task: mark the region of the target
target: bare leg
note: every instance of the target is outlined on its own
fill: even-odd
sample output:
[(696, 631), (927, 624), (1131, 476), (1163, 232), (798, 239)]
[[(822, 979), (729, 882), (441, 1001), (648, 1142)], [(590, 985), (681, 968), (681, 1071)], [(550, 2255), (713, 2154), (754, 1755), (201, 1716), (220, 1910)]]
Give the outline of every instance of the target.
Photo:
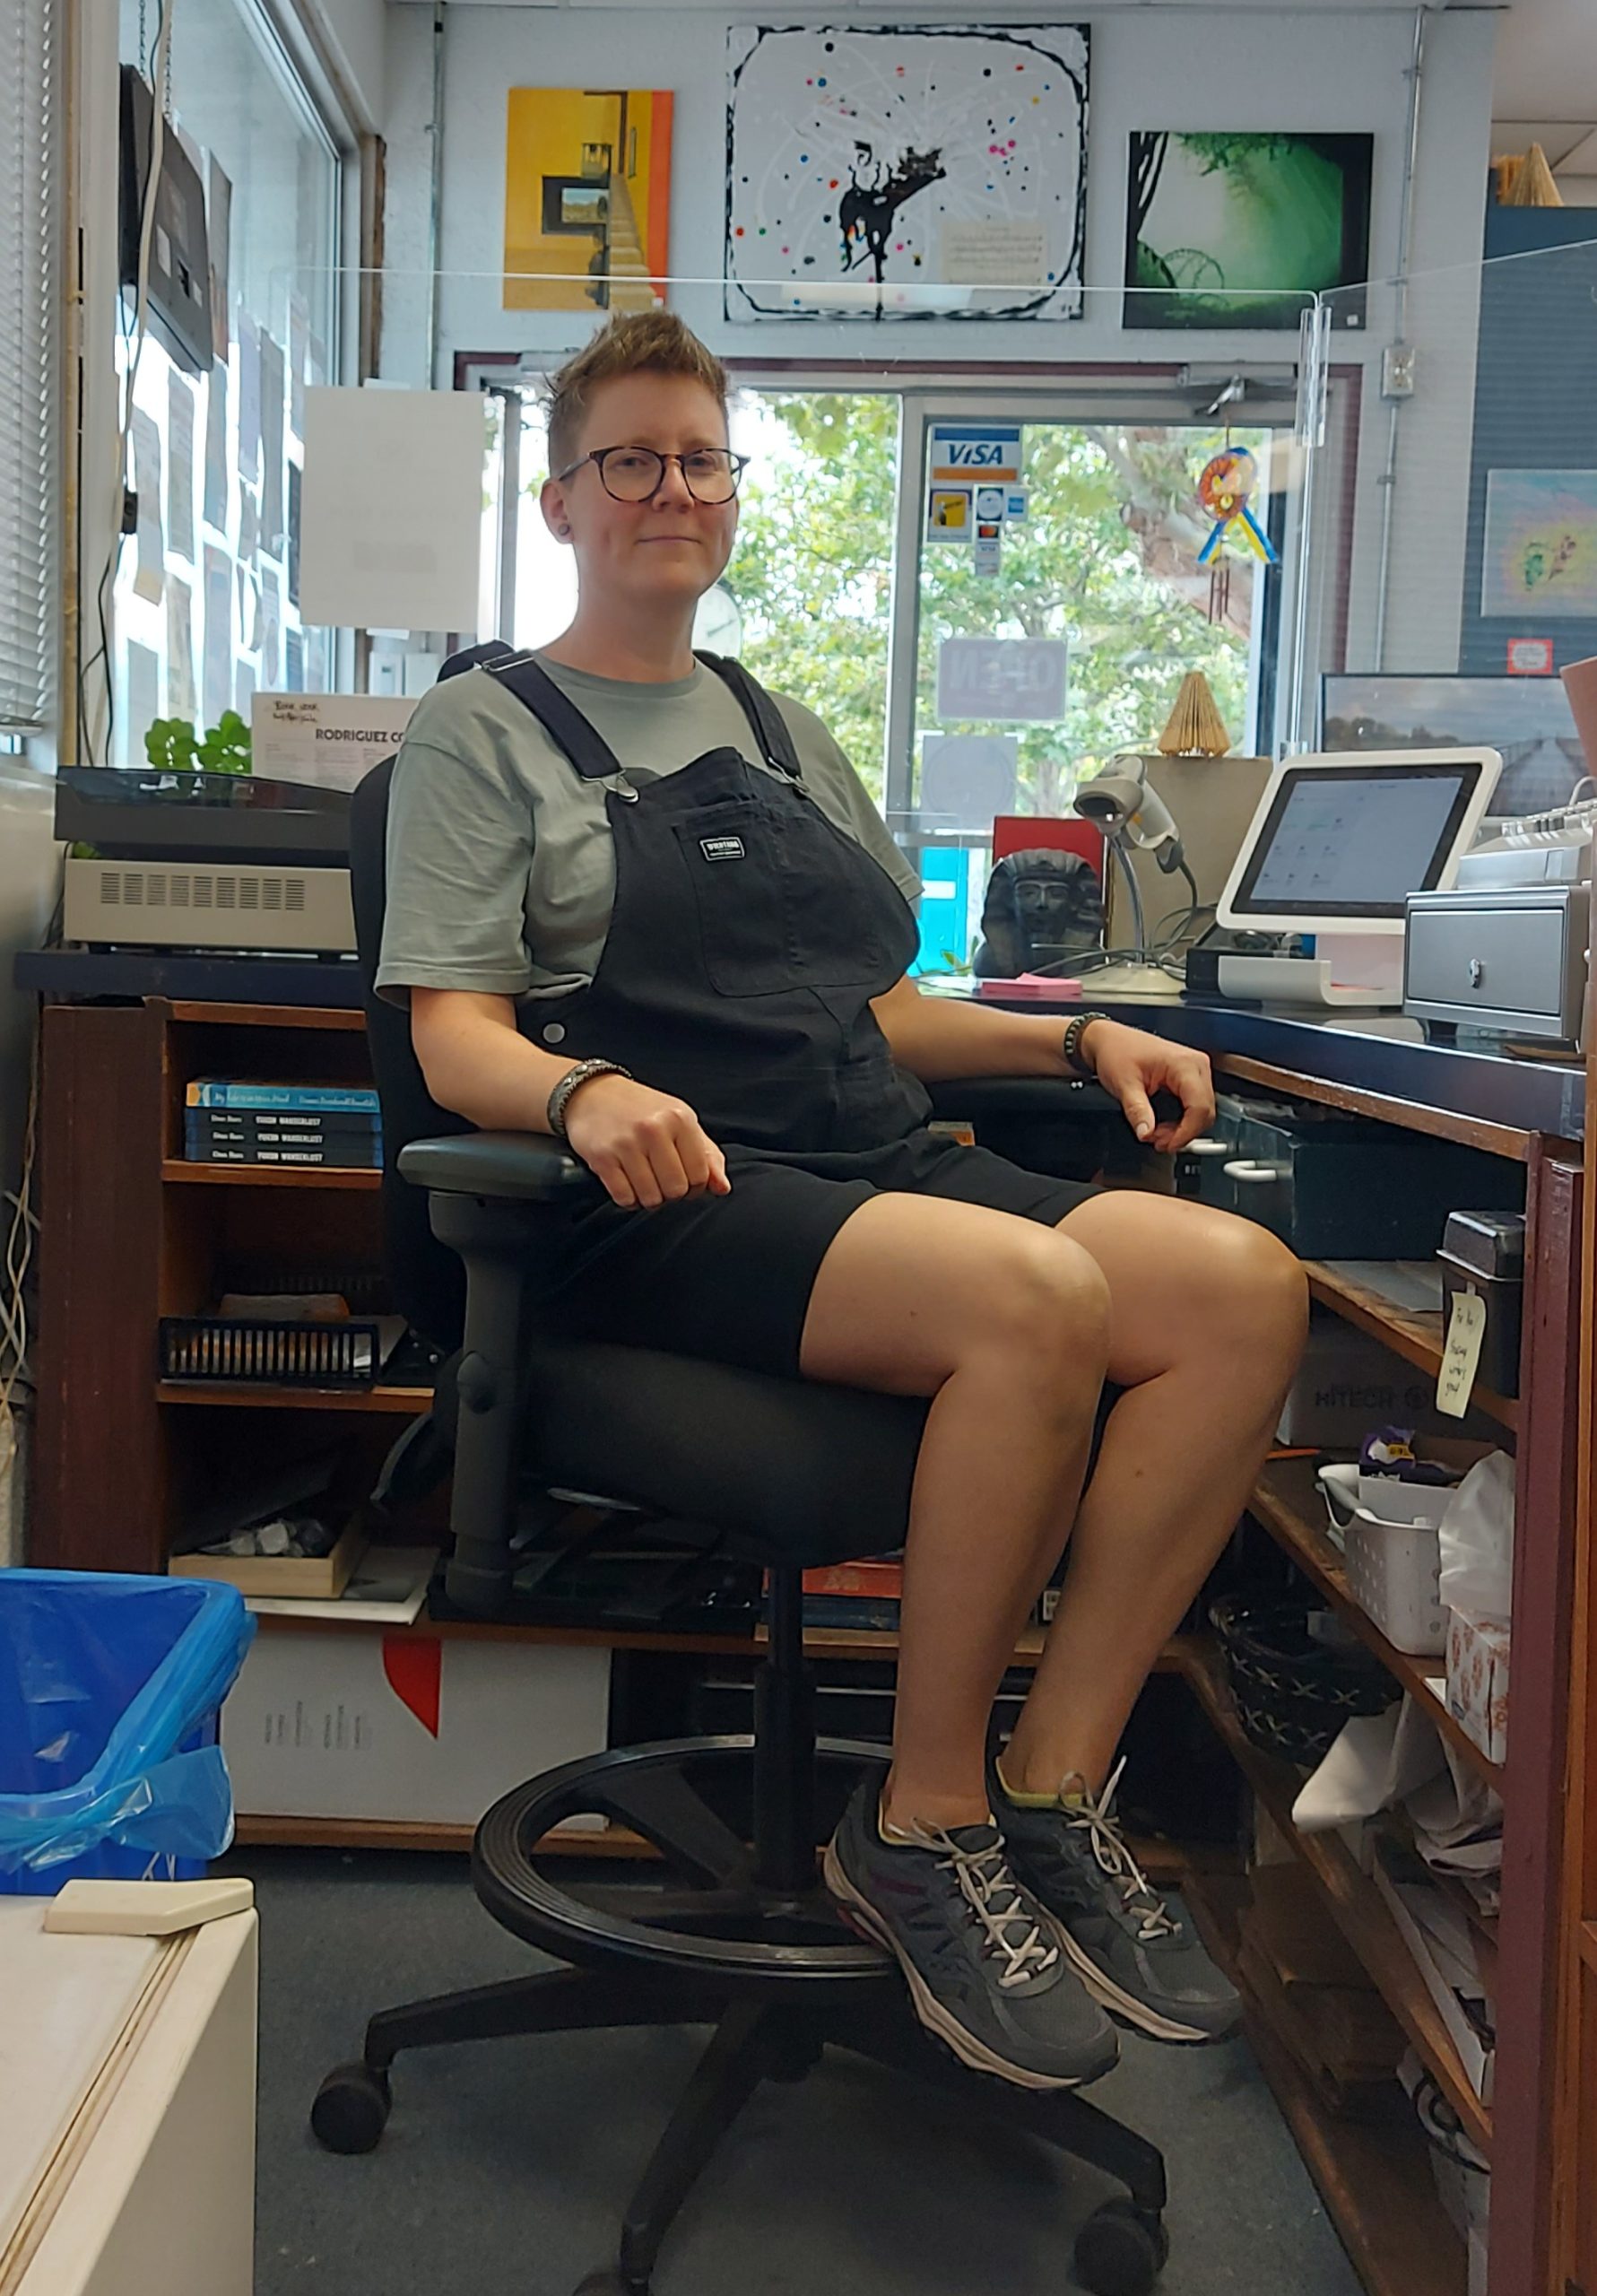
[(985, 1750), (993, 1700), (1013, 1648), (1015, 1629), (1051, 1567), (1079, 1498), (1110, 1339), (1107, 1286), (1088, 1251), (1059, 1232), (979, 1207), (910, 1196), (883, 1196), (861, 1207), (827, 1253), (812, 1293), (800, 1359), (805, 1377), (933, 1398), (918, 1457), (906, 1553), (892, 1768), (883, 1807), (894, 1823), (953, 1827), (985, 1822)]
[(1052, 1793), (1073, 1772), (1095, 1793), (1102, 1787), (1134, 1701), (1157, 1657), (1236, 1526), (1271, 1439), (1304, 1342), (1306, 1289), (1296, 1259), (1262, 1228), (1195, 1205), (1126, 1191), (1093, 1198), (1061, 1224), (1100, 1267), (1110, 1292), (1109, 1379), (1128, 1388), (1110, 1414), (1095, 1473), (1076, 1519), (1069, 1574), (1033, 1686), (1003, 1763), (1006, 1781), (1017, 1790)]

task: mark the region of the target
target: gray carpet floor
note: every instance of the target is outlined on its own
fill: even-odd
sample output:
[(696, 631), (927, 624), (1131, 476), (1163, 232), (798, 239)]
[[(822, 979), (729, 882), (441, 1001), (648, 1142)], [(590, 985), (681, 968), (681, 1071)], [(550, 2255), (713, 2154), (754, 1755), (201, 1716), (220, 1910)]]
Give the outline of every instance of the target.
[[(459, 1857), (249, 1850), (228, 1862), (256, 1880), (262, 1926), (258, 2296), (569, 2296), (585, 2273), (612, 2259), (617, 2214), (705, 2038), (690, 2031), (521, 2039), (418, 2053), (395, 2067), (394, 2113), (382, 2145), (369, 2157), (338, 2159), (317, 2149), (306, 2111), (323, 2072), (357, 2052), (366, 2016), (379, 2006), (525, 1972), (534, 1958), (481, 1911)], [(955, 2106), (852, 2061), (831, 2058), (801, 2087), (762, 2091), (746, 2110), (685, 2209), (655, 2276), (655, 2296), (1067, 2296), (1074, 2227), (1113, 2188), (1045, 2150), (964, 2118)], [(1120, 2068), (1093, 2090), (1094, 2100), (1164, 2147), (1172, 2187), (1163, 2296), (1358, 2296), (1358, 2284), (1245, 2042), (1195, 2051), (1166, 2048), (1126, 2036)]]

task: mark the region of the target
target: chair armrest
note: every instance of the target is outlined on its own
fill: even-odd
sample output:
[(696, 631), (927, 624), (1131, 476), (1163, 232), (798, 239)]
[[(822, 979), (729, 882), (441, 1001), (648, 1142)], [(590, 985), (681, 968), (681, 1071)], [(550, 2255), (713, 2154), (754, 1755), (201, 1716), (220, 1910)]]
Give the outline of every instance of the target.
[(1117, 1112), (1118, 1104), (1100, 1083), (1068, 1077), (984, 1076), (944, 1081), (928, 1087), (934, 1117), (954, 1120), (967, 1118), (975, 1123), (995, 1117), (1059, 1118)]
[(435, 1192), (546, 1202), (566, 1199), (597, 1185), (590, 1170), (556, 1140), (536, 1133), (470, 1133), (409, 1143), (400, 1152), (397, 1170), (405, 1180)]

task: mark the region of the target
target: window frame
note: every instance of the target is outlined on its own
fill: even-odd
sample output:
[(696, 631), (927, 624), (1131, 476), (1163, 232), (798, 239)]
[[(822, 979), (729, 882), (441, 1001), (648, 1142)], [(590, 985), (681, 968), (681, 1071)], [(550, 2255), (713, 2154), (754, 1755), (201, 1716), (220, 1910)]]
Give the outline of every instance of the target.
[[(890, 605), (888, 692), (882, 768), (883, 811), (892, 820), (913, 814), (914, 735), (920, 605), (919, 558), (928, 433), (933, 421), (976, 417), (1061, 423), (1111, 421), (1191, 425), (1210, 419), (1219, 436), (1224, 417), (1209, 413), (1220, 385), (1214, 372), (1141, 364), (1087, 369), (914, 366), (742, 358), (725, 361), (733, 388), (774, 394), (845, 393), (897, 397), (899, 409), (898, 478)], [(1298, 626), (1298, 598), (1306, 552), (1296, 487), (1273, 493), (1272, 538), (1281, 558), (1279, 571), (1265, 586), (1255, 737), (1263, 753), (1306, 744), (1292, 738), (1302, 717), (1292, 698), (1309, 673), (1288, 655)], [(1350, 524), (1310, 576), (1308, 653), (1329, 658), (1345, 639), (1351, 544)], [(502, 423), (495, 634), (514, 643), (515, 521), (520, 506), (519, 424)], [(1272, 428), (1285, 456), (1299, 413), (1297, 366), (1249, 367), (1245, 361), (1234, 369), (1249, 387), (1236, 405), (1238, 425)], [(547, 352), (458, 353), (455, 364), (455, 385), (514, 399), (535, 388), (557, 361)], [(1340, 500), (1346, 493), (1349, 457), (1357, 458), (1359, 370), (1338, 366), (1328, 374), (1325, 491)]]

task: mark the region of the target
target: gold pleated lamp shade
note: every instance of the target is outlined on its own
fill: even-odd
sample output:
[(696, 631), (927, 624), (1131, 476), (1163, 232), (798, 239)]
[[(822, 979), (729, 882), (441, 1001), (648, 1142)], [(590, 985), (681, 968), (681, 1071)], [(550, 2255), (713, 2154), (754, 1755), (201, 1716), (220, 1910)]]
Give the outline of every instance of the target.
[(1565, 204), (1541, 145), (1533, 142), (1523, 155), (1504, 155), (1492, 161), (1498, 177), (1498, 204), (1512, 207), (1560, 207)]
[(1161, 753), (1171, 756), (1223, 756), (1230, 751), (1233, 744), (1203, 674), (1194, 671), (1185, 675), (1174, 709), (1157, 744)]

